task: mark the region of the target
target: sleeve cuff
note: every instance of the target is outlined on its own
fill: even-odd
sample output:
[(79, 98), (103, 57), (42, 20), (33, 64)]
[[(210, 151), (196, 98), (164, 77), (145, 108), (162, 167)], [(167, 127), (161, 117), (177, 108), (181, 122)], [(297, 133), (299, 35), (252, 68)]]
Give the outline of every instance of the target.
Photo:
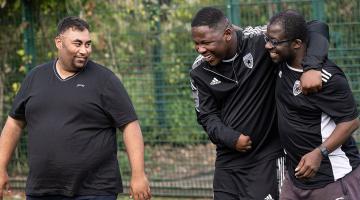
[(239, 131), (236, 131), (230, 128), (226, 128), (223, 133), (224, 133), (223, 138), (223, 142), (228, 148), (236, 150), (235, 149), (235, 145), (238, 139), (241, 134)]

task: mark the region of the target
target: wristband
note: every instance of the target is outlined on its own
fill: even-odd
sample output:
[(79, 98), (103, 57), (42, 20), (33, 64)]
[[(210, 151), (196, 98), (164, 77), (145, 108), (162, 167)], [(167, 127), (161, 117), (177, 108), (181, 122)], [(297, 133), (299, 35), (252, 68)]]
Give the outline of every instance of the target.
[(324, 146), (321, 145), (317, 148), (319, 148), (323, 157), (326, 158), (328, 157), (329, 153), (328, 149)]

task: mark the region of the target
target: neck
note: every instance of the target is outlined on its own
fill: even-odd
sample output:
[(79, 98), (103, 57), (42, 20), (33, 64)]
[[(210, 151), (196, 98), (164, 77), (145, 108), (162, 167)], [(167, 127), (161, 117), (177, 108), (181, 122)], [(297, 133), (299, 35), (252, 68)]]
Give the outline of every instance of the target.
[(303, 45), (298, 49), (296, 50), (294, 56), (292, 60), (289, 64), (293, 67), (299, 69), (303, 69), (302, 65), (302, 61), (305, 56), (306, 52), (306, 47), (307, 46)]
[(225, 57), (227, 58), (224, 59), (230, 59), (234, 57), (236, 55), (237, 51), (238, 42), (237, 39), (237, 35), (235, 31), (232, 31), (232, 34), (230, 42), (230, 46), (229, 51), (227, 55), (230, 55)]
[(62, 79), (65, 79), (75, 74), (78, 71), (72, 70), (71, 69), (71, 68), (67, 66), (62, 62), (60, 58), (59, 58), (56, 63), (56, 67), (55, 65), (57, 71), (59, 75)]

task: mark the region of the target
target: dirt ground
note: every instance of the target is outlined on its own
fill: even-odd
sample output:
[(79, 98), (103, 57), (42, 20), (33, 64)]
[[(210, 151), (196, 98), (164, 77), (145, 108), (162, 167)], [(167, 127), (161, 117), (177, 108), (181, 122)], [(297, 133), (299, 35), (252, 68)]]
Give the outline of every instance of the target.
[[(25, 194), (23, 193), (17, 192), (13, 192), (10, 194), (6, 194), (6, 196), (4, 196), (4, 200), (25, 200)], [(199, 198), (193, 199), (195, 198), (179, 198), (171, 197), (173, 198), (167, 197), (157, 197), (155, 196), (151, 199), (154, 200), (211, 200), (209, 199)], [(129, 200), (129, 197), (124, 195), (117, 197), (117, 200)]]

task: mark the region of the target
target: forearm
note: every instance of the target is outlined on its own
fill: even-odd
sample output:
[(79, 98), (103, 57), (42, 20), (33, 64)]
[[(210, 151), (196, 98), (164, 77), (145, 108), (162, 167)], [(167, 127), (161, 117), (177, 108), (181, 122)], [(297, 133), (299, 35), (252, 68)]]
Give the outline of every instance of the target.
[(303, 60), (302, 64), (305, 71), (311, 69), (321, 69), (323, 65), (323, 63), (328, 54), (329, 44), (329, 30), (328, 25), (324, 23), (319, 21), (312, 21), (308, 23), (308, 34), (309, 38), (307, 44), (307, 50), (306, 55)]
[(6, 170), (12, 154), (14, 150), (15, 149), (21, 135), (22, 128), (24, 127), (24, 122), (8, 117), (8, 118), (2, 131), (0, 138), (0, 170)]
[(230, 148), (234, 149), (236, 141), (239, 137), (240, 133), (225, 125), (220, 118), (218, 113), (219, 113), (216, 100), (206, 86), (198, 83), (203, 83), (200, 81), (196, 82), (192, 76), (191, 81), (191, 87), (195, 104), (195, 108), (198, 122), (204, 129), (212, 143), (219, 145), (224, 145)]
[(213, 115), (209, 115), (209, 116), (204, 117), (200, 120), (211, 141), (215, 144), (219, 144), (224, 145), (231, 149), (235, 149), (235, 145), (241, 133), (225, 125), (218, 116)]
[(306, 54), (302, 61), (302, 64), (304, 71), (300, 79), (301, 83), (302, 91), (304, 95), (315, 92), (319, 91), (322, 87), (322, 79), (321, 70), (327, 57), (328, 53), (329, 46), (328, 37), (328, 28), (326, 24), (320, 22), (314, 21), (316, 22), (308, 26), (308, 34), (309, 38), (307, 42), (307, 49)]
[(339, 123), (336, 127), (332, 133), (329, 138), (328, 138), (323, 142), (322, 146), (326, 147), (327, 149), (330, 153), (342, 145), (351, 135), (359, 126), (360, 123), (358, 119), (357, 118), (351, 121)]
[(324, 62), (327, 57), (328, 54), (329, 44), (327, 40), (319, 34), (315, 33), (314, 32), (310, 38), (309, 37), (309, 41), (307, 44), (307, 50), (306, 55), (303, 59), (302, 64), (305, 71), (312, 69), (320, 70), (323, 66)]
[(132, 176), (143, 175), (144, 175), (144, 144), (142, 135), (140, 127), (138, 121), (134, 121), (126, 125), (123, 131), (123, 136), (124, 142), (128, 156), (131, 168), (132, 174)]

